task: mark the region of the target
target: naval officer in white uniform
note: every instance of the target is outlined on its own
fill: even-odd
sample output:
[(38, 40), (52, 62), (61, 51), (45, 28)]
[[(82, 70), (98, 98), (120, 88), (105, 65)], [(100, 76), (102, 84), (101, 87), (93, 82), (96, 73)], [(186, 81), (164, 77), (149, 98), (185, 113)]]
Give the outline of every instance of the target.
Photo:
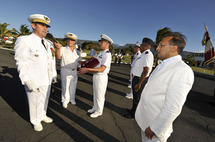
[(101, 39), (99, 40), (99, 44), (102, 51), (98, 54), (97, 58), (99, 62), (99, 66), (98, 64), (95, 68), (81, 68), (79, 72), (80, 73), (94, 72), (93, 73), (93, 98), (94, 96), (93, 102), (94, 104), (91, 110), (90, 108), (87, 112), (92, 113), (90, 116), (90, 117), (95, 118), (101, 115), (102, 115), (104, 106), (106, 89), (107, 89), (108, 78), (108, 74), (110, 70), (111, 60), (111, 54), (109, 50), (110, 43), (111, 44), (113, 44), (113, 42), (111, 38), (104, 34), (102, 36), (101, 34)]
[(151, 71), (152, 71), (153, 61), (154, 63), (154, 57), (151, 51), (150, 50), (151, 47), (153, 47), (154, 43), (151, 39), (147, 38), (143, 38), (142, 43), (140, 49), (142, 53), (137, 59), (132, 70), (133, 77), (132, 80), (132, 84), (133, 102), (132, 107), (131, 109), (127, 109), (128, 113), (124, 115), (127, 118), (134, 118), (134, 116), (137, 106), (139, 102), (142, 91), (145, 85), (146, 84)]
[(75, 97), (77, 82), (78, 78), (77, 69), (78, 65), (81, 60), (80, 52), (74, 47), (74, 43), (75, 44), (77, 40), (77, 36), (75, 34), (71, 33), (67, 33), (64, 35), (67, 41), (67, 45), (66, 47), (62, 47), (61, 43), (55, 42), (55, 44), (57, 48), (56, 53), (56, 57), (57, 59), (61, 59), (61, 76), (62, 94), (62, 99), (63, 107), (66, 108), (67, 108), (68, 103), (70, 102), (74, 105), (76, 104)]
[(130, 87), (128, 88), (131, 88), (131, 89), (130, 93), (127, 93), (125, 97), (129, 99), (133, 99), (133, 96), (131, 85), (132, 85), (132, 80), (133, 76), (132, 78), (132, 72), (134, 65), (137, 60), (137, 59), (141, 54), (140, 50), (140, 46), (141, 45), (137, 44), (134, 46), (134, 50), (135, 54), (132, 61), (131, 65), (130, 76), (131, 84), (129, 85)]
[(47, 16), (39, 14), (33, 14), (28, 17), (29, 23), (30, 21), (33, 29), (33, 33), (29, 35), (25, 36), (20, 36), (17, 40), (14, 47), (15, 51), (15, 58), (17, 67), (19, 74), (20, 79), (25, 88), (26, 93), (28, 98), (29, 109), (30, 115), (30, 121), (34, 126), (34, 131), (42, 131), (43, 129), (41, 122), (42, 121), (49, 123), (53, 121), (51, 117), (47, 117), (46, 113), (47, 111), (48, 101), (50, 94), (50, 90), (52, 81), (56, 79), (57, 76), (55, 64), (54, 46), (51, 41), (44, 38), (46, 36), (48, 29), (50, 20)]

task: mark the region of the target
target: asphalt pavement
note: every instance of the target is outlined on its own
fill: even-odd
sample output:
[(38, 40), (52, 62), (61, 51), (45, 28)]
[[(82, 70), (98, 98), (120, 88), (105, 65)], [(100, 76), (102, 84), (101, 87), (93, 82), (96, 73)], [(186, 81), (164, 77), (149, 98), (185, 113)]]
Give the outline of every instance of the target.
[[(35, 132), (29, 121), (29, 116), (27, 98), (23, 87), (19, 79), (18, 73), (16, 69), (14, 58), (14, 52), (0, 48), (0, 142), (40, 142), (89, 142), (94, 141), (99, 142), (103, 141), (108, 142), (141, 142), (141, 136), (140, 129), (134, 119), (129, 119), (122, 117), (126, 112), (126, 108), (131, 108), (132, 104), (132, 100), (125, 98), (125, 93), (129, 93), (128, 83), (130, 66), (122, 64), (120, 66), (112, 64), (107, 88), (105, 106), (103, 115), (95, 119), (89, 117), (87, 110), (91, 108), (93, 104), (92, 78), (92, 74), (85, 74), (79, 76), (76, 94), (76, 105), (69, 104), (67, 109), (63, 109), (61, 102), (61, 87), (59, 71), (60, 71), (59, 60), (57, 63), (58, 79), (58, 83), (54, 85), (49, 102), (48, 111), (48, 115), (54, 119), (53, 123), (49, 124), (42, 123), (44, 129), (40, 132)], [(195, 73), (195, 81), (193, 87), (188, 96), (181, 114), (174, 122), (174, 131), (168, 141), (169, 142), (215, 142), (215, 107), (211, 104), (215, 87), (215, 76), (201, 74), (199, 73)]]

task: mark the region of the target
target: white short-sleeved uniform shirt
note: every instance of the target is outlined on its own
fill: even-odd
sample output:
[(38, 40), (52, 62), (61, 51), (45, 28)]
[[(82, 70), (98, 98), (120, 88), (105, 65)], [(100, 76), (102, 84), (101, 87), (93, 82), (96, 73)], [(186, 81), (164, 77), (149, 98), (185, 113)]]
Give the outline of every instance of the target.
[(141, 77), (142, 71), (143, 73), (143, 68), (145, 67), (149, 67), (149, 71), (146, 77), (147, 77), (151, 74), (150, 73), (152, 70), (154, 59), (152, 52), (148, 49), (149, 50), (144, 51), (137, 59), (133, 67), (132, 72), (134, 76)]
[(136, 52), (133, 58), (131, 65), (131, 67), (133, 67), (137, 59), (141, 54), (141, 52), (139, 51), (137, 52)]
[(62, 47), (60, 50), (61, 56), (61, 66), (62, 68), (77, 69), (78, 63), (80, 60), (81, 62), (81, 58), (80, 53), (75, 47), (72, 53), (72, 51), (67, 45), (66, 47)]
[[(110, 70), (111, 62), (111, 54), (109, 50), (110, 49), (105, 49), (107, 50), (102, 51), (98, 54), (97, 58), (99, 62), (99, 64), (94, 68), (98, 68), (102, 66), (102, 65), (106, 66), (106, 69), (101, 73), (105, 73), (108, 74)], [(101, 74), (100, 72), (99, 74)]]

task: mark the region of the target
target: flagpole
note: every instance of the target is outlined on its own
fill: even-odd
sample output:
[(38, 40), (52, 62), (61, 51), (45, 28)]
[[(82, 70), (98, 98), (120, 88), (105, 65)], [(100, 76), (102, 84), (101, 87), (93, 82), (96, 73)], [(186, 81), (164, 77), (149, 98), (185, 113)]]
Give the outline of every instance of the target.
[(205, 28), (208, 33), (208, 29), (205, 23), (204, 24)]

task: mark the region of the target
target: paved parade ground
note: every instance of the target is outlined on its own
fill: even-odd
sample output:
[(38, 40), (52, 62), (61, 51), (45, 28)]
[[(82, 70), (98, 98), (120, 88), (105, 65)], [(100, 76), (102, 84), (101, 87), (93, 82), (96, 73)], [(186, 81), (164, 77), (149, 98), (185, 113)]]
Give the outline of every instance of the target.
[[(141, 142), (141, 136), (140, 129), (134, 119), (129, 119), (122, 117), (126, 112), (126, 108), (131, 108), (132, 101), (124, 97), (129, 91), (128, 85), (130, 65), (123, 65), (120, 66), (112, 64), (109, 79), (104, 110), (103, 115), (95, 119), (89, 117), (87, 110), (91, 108), (93, 104), (92, 87), (92, 74), (87, 74), (79, 76), (76, 94), (76, 105), (69, 104), (67, 109), (64, 109), (61, 104), (61, 91), (59, 60), (57, 63), (58, 79), (58, 83), (53, 86), (53, 91), (49, 100), (48, 115), (54, 119), (53, 123), (49, 124), (42, 123), (44, 128), (43, 131), (39, 132), (34, 131), (32, 126), (29, 121), (29, 117), (27, 99), (24, 89), (19, 79), (14, 60), (14, 52), (0, 48), (0, 142), (73, 142), (87, 142), (94, 141), (99, 142), (103, 141), (108, 142)], [(181, 114), (174, 123), (174, 132), (167, 142), (215, 142), (215, 107), (210, 104), (213, 100), (213, 95), (215, 87), (215, 76), (211, 76), (198, 73), (195, 73), (195, 81), (192, 89), (189, 94), (186, 102)]]

